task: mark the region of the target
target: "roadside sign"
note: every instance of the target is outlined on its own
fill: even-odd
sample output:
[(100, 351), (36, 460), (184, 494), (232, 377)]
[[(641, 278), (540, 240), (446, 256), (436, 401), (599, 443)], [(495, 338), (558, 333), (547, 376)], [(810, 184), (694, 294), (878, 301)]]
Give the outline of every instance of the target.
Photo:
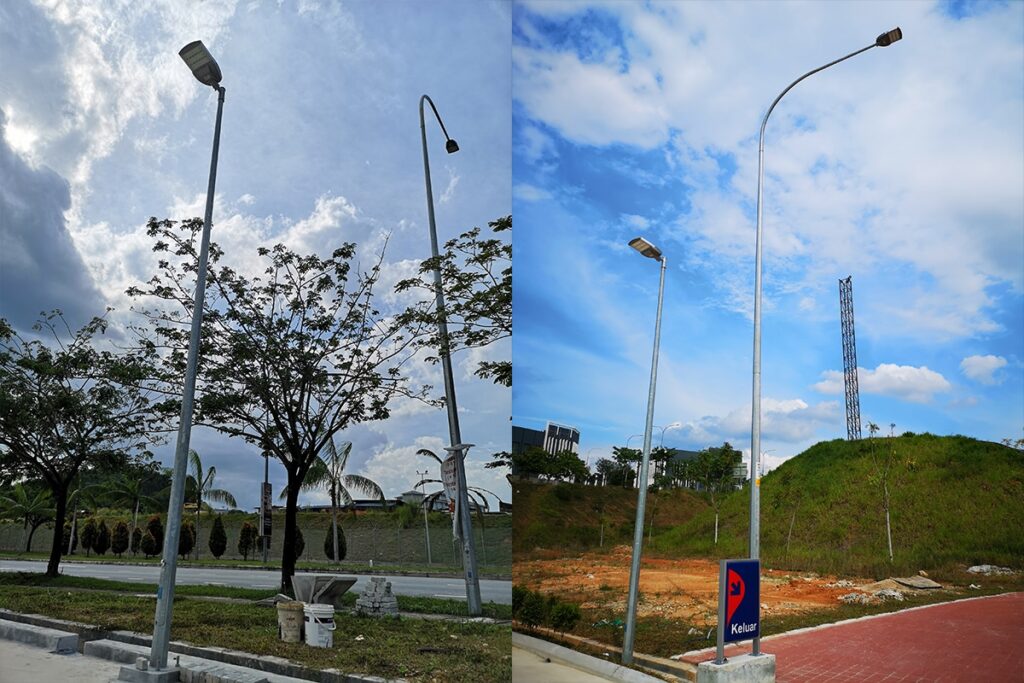
[(717, 656), (716, 663), (724, 662), (724, 643), (735, 642), (759, 638), (760, 632), (760, 565), (759, 560), (750, 559), (720, 560)]
[(265, 537), (270, 537), (272, 529), (272, 495), (271, 484), (267, 482), (262, 483), (261, 502), (261, 535)]
[(442, 481), (444, 489), (449, 505), (449, 511), (452, 516), (453, 522), (453, 534), (457, 540), (462, 540), (459, 534), (458, 519), (456, 515), (456, 502), (458, 499), (458, 479), (457, 462), (456, 458), (460, 457), (457, 452), (451, 451), (442, 463), (441, 468)]

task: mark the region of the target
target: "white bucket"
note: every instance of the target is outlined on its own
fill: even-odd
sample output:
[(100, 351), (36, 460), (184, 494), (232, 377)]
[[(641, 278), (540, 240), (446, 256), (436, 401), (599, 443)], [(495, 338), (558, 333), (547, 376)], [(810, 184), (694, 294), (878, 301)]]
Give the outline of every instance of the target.
[(295, 643), (302, 642), (302, 625), (303, 619), (304, 603), (296, 601), (283, 601), (277, 604), (279, 633), (279, 638), (285, 642), (291, 642)]
[(305, 639), (306, 644), (314, 647), (333, 648), (333, 632), (336, 627), (334, 620), (334, 606), (330, 604), (312, 604), (306, 603), (304, 607)]

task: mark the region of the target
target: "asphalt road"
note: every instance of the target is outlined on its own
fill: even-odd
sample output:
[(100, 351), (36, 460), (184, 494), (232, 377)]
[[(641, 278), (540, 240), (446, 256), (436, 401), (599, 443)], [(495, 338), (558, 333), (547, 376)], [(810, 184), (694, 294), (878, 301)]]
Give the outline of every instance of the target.
[[(220, 585), (253, 588), (278, 588), (280, 584), (280, 571), (233, 569), (179, 567), (176, 572), (176, 585)], [(66, 575), (155, 584), (159, 582), (159, 566), (149, 566), (77, 563), (62, 563), (61, 572)], [(412, 576), (391, 576), (381, 573), (391, 581), (393, 591), (400, 595), (466, 599), (465, 583), (462, 579)], [(493, 602), (501, 604), (511, 604), (511, 582), (485, 579), (479, 581), (482, 603)], [(46, 563), (40, 561), (0, 560), (0, 571), (45, 572)], [(357, 581), (351, 590), (362, 591), (371, 576), (357, 575)]]

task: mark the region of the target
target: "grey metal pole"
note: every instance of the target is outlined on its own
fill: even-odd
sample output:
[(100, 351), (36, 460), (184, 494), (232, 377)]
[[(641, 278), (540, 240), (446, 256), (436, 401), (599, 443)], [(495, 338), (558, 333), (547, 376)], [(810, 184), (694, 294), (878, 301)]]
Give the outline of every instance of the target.
[[(424, 498), (422, 505), (423, 507), (425, 530), (426, 548), (428, 565), (432, 564), (432, 558), (430, 540), (428, 514), (425, 492), (425, 483), (422, 483)], [(429, 473), (429, 470), (425, 470), (422, 474), (417, 470), (417, 474), (421, 476), (421, 482), (425, 475)]]
[[(435, 299), (440, 341), (439, 355), (441, 359), (451, 448), (462, 444), (453, 375), (451, 364), (449, 338), (446, 318), (441, 274), (439, 265), (434, 268)], [(468, 511), (468, 498), (464, 464), (465, 450), (461, 455), (457, 460), (457, 469), (459, 481), (459, 507), (467, 513), (459, 519), (463, 522), (463, 564), (466, 586), (468, 615), (479, 616), (482, 611), (474, 541)], [(432, 110), (447, 139), (452, 142), (432, 101), (427, 95), (422, 95), (419, 104), (419, 113), (432, 257), (437, 260), (439, 255), (425, 126), (424, 103), (429, 103)]]
[(666, 259), (663, 255), (660, 260), (661, 264), (658, 300), (646, 423), (644, 438), (643, 454), (639, 479), (639, 488), (632, 557), (625, 629), (623, 643), (622, 662), (629, 665), (632, 661), (635, 632), (640, 564), (643, 536), (643, 529), (647, 488), (647, 477), (652, 437), (655, 394), (660, 337), (661, 317), (666, 267)]
[(189, 449), (201, 328), (205, 295), (206, 278), (222, 114), (225, 92), (224, 86), (217, 86), (218, 102), (204, 223), (202, 233), (191, 332), (170, 497), (157, 597), (150, 665), (151, 669), (159, 670), (166, 669), (173, 607), (178, 543), (181, 526), (185, 487), (187, 457)]
[[(267, 565), (269, 558), (269, 551), (270, 537), (265, 535), (265, 523), (260, 529), (262, 540), (262, 562)], [(269, 481), (269, 451), (264, 451), (265, 466), (264, 477), (264, 487)], [(262, 506), (262, 490), (261, 492), (261, 508)], [(266, 514), (272, 514), (272, 508), (270, 512)], [(335, 537), (335, 543), (337, 543), (337, 539)], [(335, 550), (335, 556), (338, 554)]]
[[(762, 284), (762, 224), (764, 157), (764, 134), (769, 117), (777, 104), (796, 84), (816, 73), (877, 46), (889, 45), (882, 42), (882, 35), (873, 44), (855, 51), (845, 56), (807, 72), (792, 82), (777, 96), (768, 109), (761, 124), (759, 137), (756, 224), (753, 356), (752, 421), (750, 482), (751, 486), (749, 551), (750, 559), (759, 559), (759, 488), (760, 484), (759, 469), (761, 433), (761, 318)], [(753, 640), (753, 655), (760, 655), (760, 637)]]

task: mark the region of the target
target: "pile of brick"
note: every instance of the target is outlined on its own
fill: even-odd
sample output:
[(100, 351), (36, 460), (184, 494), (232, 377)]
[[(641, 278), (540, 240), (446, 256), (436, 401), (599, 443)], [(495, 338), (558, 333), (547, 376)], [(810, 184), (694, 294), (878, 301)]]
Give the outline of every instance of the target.
[(391, 583), (382, 577), (373, 577), (356, 602), (356, 613), (372, 616), (398, 616), (399, 612), (396, 597), (392, 592)]

